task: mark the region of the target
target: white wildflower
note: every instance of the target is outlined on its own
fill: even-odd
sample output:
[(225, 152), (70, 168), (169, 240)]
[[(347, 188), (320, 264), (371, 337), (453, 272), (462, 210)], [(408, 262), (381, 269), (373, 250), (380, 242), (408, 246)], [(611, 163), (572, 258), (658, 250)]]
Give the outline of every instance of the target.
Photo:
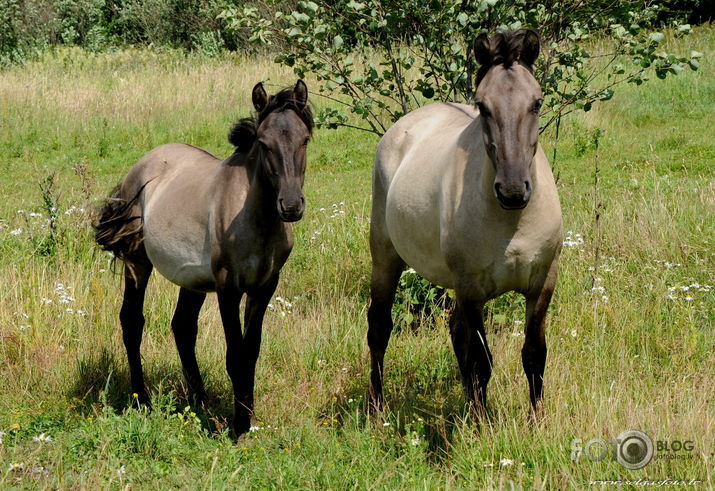
[(20, 228), (16, 228), (18, 229), (11, 230), (10, 233), (11, 235), (16, 236), (21, 234), (22, 233), (22, 229)]
[(514, 461), (511, 459), (504, 458), (499, 461), (499, 462), (502, 467), (514, 465)]
[(48, 443), (52, 441), (52, 440), (51, 436), (50, 436), (45, 433), (41, 433), (38, 437), (33, 437), (33, 441), (41, 443)]

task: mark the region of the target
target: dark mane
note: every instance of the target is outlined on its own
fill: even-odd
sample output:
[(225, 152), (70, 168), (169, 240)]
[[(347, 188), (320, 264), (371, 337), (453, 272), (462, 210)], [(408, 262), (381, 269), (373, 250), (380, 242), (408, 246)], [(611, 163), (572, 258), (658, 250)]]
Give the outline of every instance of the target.
[(248, 152), (252, 147), (256, 140), (257, 130), (260, 125), (270, 114), (287, 110), (293, 110), (300, 118), (311, 134), (314, 126), (313, 116), (310, 107), (306, 104), (301, 110), (293, 97), (293, 87), (287, 87), (270, 97), (266, 106), (260, 114), (240, 119), (230, 128), (228, 135), (228, 140), (236, 147), (236, 151), (240, 153)]
[(521, 62), (520, 57), (522, 53), (523, 42), (526, 31), (522, 30), (514, 30), (512, 31), (504, 31), (498, 32), (490, 38), (490, 54), (491, 62), (481, 65), (478, 70), (476, 76), (476, 86), (491, 68), (498, 65), (502, 65), (506, 68), (510, 67), (515, 63), (521, 64), (532, 71), (532, 66)]

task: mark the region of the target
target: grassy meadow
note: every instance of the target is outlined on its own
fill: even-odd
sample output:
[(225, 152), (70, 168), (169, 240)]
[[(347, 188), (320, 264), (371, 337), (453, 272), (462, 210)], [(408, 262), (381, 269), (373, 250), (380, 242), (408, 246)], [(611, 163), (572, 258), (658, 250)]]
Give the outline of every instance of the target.
[[(0, 73), (0, 488), (359, 488), (572, 488), (603, 479), (699, 480), (702, 486), (715, 486), (715, 302), (714, 253), (715, 70), (709, 59), (715, 49), (715, 30), (705, 25), (684, 41), (668, 40), (682, 50), (695, 49), (706, 54), (700, 70), (637, 87), (621, 87), (611, 101), (570, 117), (562, 124), (556, 169), (566, 232), (558, 286), (548, 319), (544, 422), (530, 425), (527, 383), (521, 367), (524, 299), (512, 294), (491, 302), (487, 311), (487, 330), (495, 364), (490, 387), (488, 420), (477, 426), (467, 410), (444, 316), (395, 330), (386, 357), (386, 410), (381, 419), (367, 417), (365, 406), (369, 369), (366, 316), (370, 268), (368, 237), (371, 168), (377, 137), (351, 129), (318, 130), (309, 146), (305, 218), (295, 225), (296, 242), (266, 321), (256, 380), (256, 425), (259, 429), (234, 442), (227, 433), (233, 395), (224, 368), (224, 342), (215, 296), (209, 296), (201, 315), (197, 354), (211, 400), (206, 409), (190, 408), (169, 323), (179, 289), (155, 273), (147, 293), (143, 359), (154, 410), (132, 410), (127, 365), (118, 319), (122, 284), (107, 255), (93, 246), (87, 215), (145, 152), (165, 142), (187, 142), (225, 157), (233, 150), (225, 137), (231, 123), (250, 109), (250, 89), (259, 79), (268, 79), (267, 90), (294, 83), (294, 75), (265, 59), (245, 59), (235, 54), (207, 60), (170, 51), (128, 50), (99, 54), (69, 48), (46, 53), (41, 59)], [(642, 470), (627, 470), (610, 457), (601, 461), (571, 460), (572, 440), (611, 439), (628, 429), (642, 429), (655, 441), (692, 440), (694, 450), (674, 452), (678, 458), (656, 458)], [(541, 139), (550, 157), (555, 134), (549, 130)]]

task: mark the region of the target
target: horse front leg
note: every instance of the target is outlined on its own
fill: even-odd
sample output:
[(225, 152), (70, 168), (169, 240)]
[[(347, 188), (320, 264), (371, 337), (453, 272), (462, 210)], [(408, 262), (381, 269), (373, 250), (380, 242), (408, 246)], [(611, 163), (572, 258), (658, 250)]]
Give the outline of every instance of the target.
[(492, 372), (492, 355), (489, 349), (483, 322), (482, 312), (483, 304), (462, 298), (458, 294), (455, 308), (450, 318), (450, 333), (453, 346), (458, 362), (464, 388), (469, 398), (473, 403), (476, 414), (480, 417), (486, 413), (487, 388)]
[(259, 288), (248, 292), (244, 318), (245, 332), (243, 339), (241, 358), (241, 368), (243, 372), (239, 384), (234, 386), (236, 391), (237, 411), (242, 413), (242, 417), (249, 421), (254, 412), (254, 393), (256, 364), (259, 357), (263, 322), (266, 309), (276, 289), (278, 282), (278, 274)]
[(226, 342), (226, 369), (233, 386), (234, 394), (234, 419), (232, 425), (236, 438), (249, 430), (250, 426), (250, 416), (244, 404), (239, 397), (244, 383), (243, 356), (243, 336), (240, 317), (240, 305), (243, 294), (242, 290), (233, 277), (226, 269), (222, 269), (217, 272), (217, 287), (216, 291)]
[(547, 349), (545, 337), (545, 319), (555, 286), (557, 277), (557, 255), (543, 281), (538, 283), (526, 296), (526, 316), (525, 339), (522, 351), (522, 363), (529, 385), (532, 414), (535, 419), (539, 419), (541, 410), (540, 405), (543, 389), (543, 376), (545, 368)]

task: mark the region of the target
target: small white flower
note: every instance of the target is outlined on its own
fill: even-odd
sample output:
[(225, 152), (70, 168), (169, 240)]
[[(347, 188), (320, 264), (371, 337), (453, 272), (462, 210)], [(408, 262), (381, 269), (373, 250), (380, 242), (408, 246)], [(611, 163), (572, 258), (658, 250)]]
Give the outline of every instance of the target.
[(123, 465), (117, 470), (117, 474), (120, 476), (124, 476), (126, 474), (126, 470), (125, 465)]
[(24, 469), (24, 463), (20, 462), (11, 462), (9, 466), (9, 471), (20, 471)]
[(388, 427), (392, 425), (388, 422), (384, 422), (382, 426), (384, 427)]
[(249, 431), (250, 432), (256, 432), (261, 430), (262, 428), (260, 426), (252, 425), (254, 426), (250, 426)]
[(570, 334), (573, 338), (577, 337), (577, 331), (576, 329), (572, 329)]
[(671, 294), (669, 294), (665, 297), (670, 300), (676, 300), (677, 298), (677, 297)]
[(16, 228), (18, 229), (11, 230), (10, 233), (11, 235), (16, 236), (21, 234), (22, 233), (22, 229), (20, 228)]
[(413, 437), (410, 442), (412, 446), (418, 446), (421, 442), (419, 436), (413, 436)]
[(48, 443), (52, 441), (51, 437), (45, 433), (41, 433), (38, 437), (33, 437), (33, 441), (41, 443)]
[(41, 301), (42, 304), (48, 304), (53, 303), (53, 300), (51, 299), (46, 298), (42, 298)]
[(30, 324), (23, 324), (25, 325), (20, 325), (19, 328), (22, 331), (29, 329), (32, 327)]
[(687, 296), (683, 298), (685, 299), (683, 300), (690, 301), (694, 300), (695, 299), (691, 296)]
[(317, 361), (318, 366), (325, 366), (327, 364), (327, 360), (321, 359)]
[(514, 465), (514, 461), (511, 459), (504, 458), (499, 461), (499, 462), (502, 467)]

